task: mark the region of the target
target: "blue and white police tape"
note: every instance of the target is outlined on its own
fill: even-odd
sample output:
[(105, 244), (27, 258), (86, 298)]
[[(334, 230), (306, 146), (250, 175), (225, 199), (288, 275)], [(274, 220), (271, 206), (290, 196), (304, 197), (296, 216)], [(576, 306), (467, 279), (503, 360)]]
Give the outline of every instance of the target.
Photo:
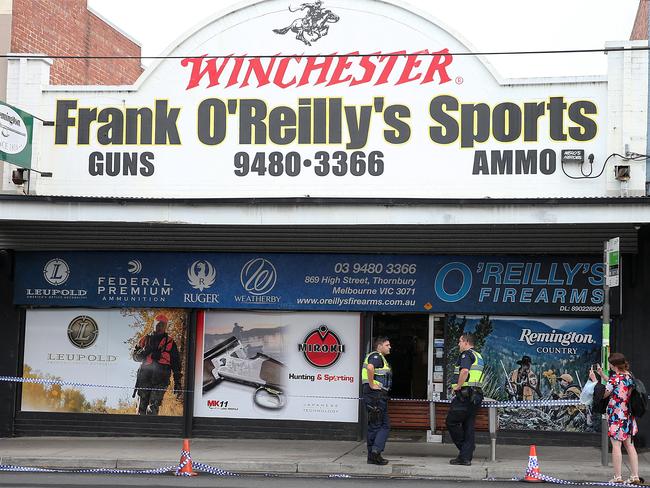
[(241, 476), (238, 474), (234, 473), (210, 466), (206, 464), (198, 462), (193, 462), (193, 469), (215, 475), (220, 476), (227, 476), (231, 477), (236, 476)]
[[(107, 385), (103, 384), (85, 383), (51, 379), (4, 376), (0, 376), (0, 382), (13, 382), (37, 384), (69, 386), (81, 388), (91, 388), (124, 389), (133, 390), (134, 386)], [(167, 391), (167, 388), (160, 388), (138, 387), (137, 390), (163, 391)], [(175, 389), (175, 391), (181, 392), (194, 391), (192, 390), (183, 390)]]
[[(577, 399), (573, 400), (551, 399), (540, 399), (538, 400), (516, 401), (484, 401), (481, 405), (482, 407), (503, 408), (518, 407), (522, 408), (541, 407), (554, 407), (578, 405), (582, 403)], [(124, 389), (133, 390), (134, 386), (125, 386), (75, 382), (60, 380), (36, 378), (29, 378), (6, 376), (0, 376), (0, 381), (9, 382), (34, 383), (41, 384), (93, 388), (101, 388)], [(352, 400), (357, 401), (363, 399), (359, 397), (350, 396), (301, 395), (285, 395), (289, 397), (340, 400)], [(417, 402), (438, 403), (443, 404), (452, 402), (449, 400), (408, 399), (404, 398), (389, 398), (393, 401), (404, 401)], [(167, 388), (150, 388), (146, 387), (137, 389), (141, 390), (162, 391), (167, 391)], [(194, 390), (174, 390), (180, 392), (191, 392)]]
[[(175, 465), (152, 469), (129, 469), (95, 468), (82, 469), (72, 468), (52, 468), (32, 467), (0, 464), (0, 472), (23, 472), (46, 473), (96, 474), (108, 474), (131, 475), (139, 474), (146, 475), (156, 475), (169, 473), (173, 473), (179, 476), (187, 475), (179, 471), (185, 466), (182, 462), (179, 466)], [(238, 474), (234, 473), (202, 463), (194, 462), (193, 467), (194, 470), (218, 476), (226, 476), (230, 477), (239, 476)]]
[(191, 476), (195, 474), (191, 472), (186, 472), (182, 470), (191, 462), (191, 457), (189, 451), (182, 449), (181, 452), (181, 461), (177, 467), (174, 474), (177, 476)]
[(94, 468), (87, 469), (65, 468), (50, 468), (32, 467), (9, 465), (0, 465), (0, 471), (11, 472), (29, 472), (52, 473), (96, 474), (140, 474), (157, 475), (175, 471), (177, 467), (175, 466), (168, 466), (160, 468), (139, 470), (131, 469)]
[[(618, 483), (612, 482), (580, 482), (560, 479), (534, 472), (530, 469), (526, 471), (526, 476), (536, 478), (542, 481), (557, 484), (580, 486), (601, 486), (624, 487), (629, 487), (640, 486), (637, 484), (630, 484), (619, 482)], [(516, 481), (523, 481), (523, 478), (512, 478)]]
[[(482, 407), (495, 408), (502, 408), (519, 407), (523, 408), (573, 406), (581, 404), (580, 400), (576, 399), (541, 399), (537, 400), (515, 401), (498, 401), (484, 400), (481, 404)], [(286, 395), (289, 397), (299, 398), (318, 399), (355, 400), (361, 400), (362, 398), (351, 396), (347, 397), (337, 396), (315, 395)], [(438, 400), (419, 399), (397, 398), (390, 397), (390, 401), (430, 403), (443, 404), (449, 404), (453, 400), (436, 399)]]
[[(192, 470), (200, 471), (219, 476), (240, 476), (234, 473), (210, 466), (206, 464), (198, 462), (193, 462), (192, 465)], [(191, 463), (191, 456), (190, 452), (183, 449), (181, 452), (181, 462), (176, 468), (174, 474), (177, 476), (192, 476), (194, 473), (182, 471), (184, 467)]]

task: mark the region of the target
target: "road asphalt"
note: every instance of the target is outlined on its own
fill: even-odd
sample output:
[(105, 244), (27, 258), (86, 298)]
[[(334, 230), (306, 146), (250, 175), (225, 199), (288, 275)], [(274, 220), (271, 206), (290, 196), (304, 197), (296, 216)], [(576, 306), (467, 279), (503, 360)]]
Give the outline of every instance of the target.
[[(495, 462), (490, 461), (490, 446), (478, 445), (471, 466), (452, 466), (448, 461), (458, 453), (453, 445), (400, 440), (388, 442), (384, 457), (391, 462), (386, 466), (368, 465), (365, 442), (343, 441), (223, 439), (191, 439), (190, 444), (191, 460), (235, 473), (317, 475), (337, 475), (426, 478), (452, 480), (509, 479), (523, 477), (529, 462), (530, 446), (510, 445), (497, 445)], [(140, 438), (21, 437), (0, 439), (0, 463), (4, 465), (57, 468), (79, 468), (148, 469), (179, 464), (183, 439)], [(611, 478), (613, 468), (601, 466), (601, 454), (599, 448), (566, 446), (537, 446), (536, 450), (540, 471), (544, 475), (571, 481), (606, 481)], [(640, 475), (650, 479), (650, 452), (640, 452)], [(625, 478), (628, 473), (626, 465), (622, 471)]]

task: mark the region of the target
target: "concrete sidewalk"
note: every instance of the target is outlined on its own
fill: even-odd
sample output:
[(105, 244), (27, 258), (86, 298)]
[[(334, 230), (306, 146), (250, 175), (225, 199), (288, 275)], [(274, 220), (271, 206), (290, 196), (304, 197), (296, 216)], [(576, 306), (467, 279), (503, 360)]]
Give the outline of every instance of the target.
[[(366, 461), (365, 442), (329, 441), (212, 439), (192, 439), (191, 444), (192, 460), (237, 473), (274, 474), (344, 474), (361, 476), (414, 477), (462, 480), (479, 480), (487, 478), (509, 479), (523, 476), (527, 465), (529, 450), (527, 446), (497, 445), (497, 462), (489, 462), (490, 446), (478, 445), (472, 467), (452, 466), (447, 462), (458, 453), (453, 445), (397, 440), (389, 440), (384, 456), (391, 461), (387, 466), (368, 465)], [(76, 437), (56, 438), (0, 438), (0, 460), (2, 464), (39, 467), (145, 469), (179, 464), (182, 439), (132, 438), (80, 438)], [(591, 447), (572, 447), (538, 446), (537, 451), (541, 474), (574, 481), (607, 481), (612, 475), (612, 467), (601, 467), (599, 449)], [(650, 453), (640, 453), (640, 475), (650, 479)], [(629, 474), (624, 466), (623, 474), (624, 478)]]

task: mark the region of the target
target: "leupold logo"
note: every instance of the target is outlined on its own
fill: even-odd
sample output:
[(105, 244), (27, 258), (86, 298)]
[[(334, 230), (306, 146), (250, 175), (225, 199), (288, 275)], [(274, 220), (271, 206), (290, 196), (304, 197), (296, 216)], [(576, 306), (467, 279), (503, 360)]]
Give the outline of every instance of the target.
[(217, 273), (211, 263), (205, 260), (197, 260), (188, 268), (187, 275), (189, 284), (194, 288), (203, 291), (203, 290), (211, 287), (214, 283), (216, 279)]
[(274, 287), (276, 283), (277, 275), (275, 267), (269, 260), (262, 258), (254, 258), (246, 263), (242, 268), (240, 276), (240, 280), (243, 287), (247, 292), (253, 295), (264, 295), (270, 292)]
[(64, 284), (67, 281), (70, 274), (70, 269), (66, 261), (56, 258), (47, 262), (43, 270), (44, 277), (48, 283), (56, 286)]
[(312, 365), (319, 368), (326, 368), (336, 363), (346, 348), (341, 342), (340, 338), (325, 325), (321, 325), (317, 329), (310, 332), (305, 338), (302, 344), (298, 344), (298, 350), (303, 353), (306, 360)]
[(99, 330), (97, 322), (89, 316), (82, 315), (75, 318), (71, 321), (66, 332), (71, 343), (78, 348), (83, 349), (87, 348), (94, 344), (97, 338)]

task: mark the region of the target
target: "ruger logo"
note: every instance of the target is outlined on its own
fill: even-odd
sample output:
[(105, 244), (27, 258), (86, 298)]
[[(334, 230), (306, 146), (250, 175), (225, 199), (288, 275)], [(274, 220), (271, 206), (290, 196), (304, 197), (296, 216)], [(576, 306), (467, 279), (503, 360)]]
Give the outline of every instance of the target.
[(181, 67), (192, 66), (187, 90), (201, 86), (208, 88), (218, 86), (225, 88), (262, 87), (268, 85), (274, 85), (283, 89), (308, 85), (329, 87), (339, 85), (346, 86), (367, 85), (371, 86), (413, 84), (423, 85), (433, 83), (442, 84), (451, 81), (447, 69), (454, 59), (448, 50), (431, 51), (425, 49), (417, 52), (398, 51), (389, 53), (374, 52), (361, 54), (357, 51), (345, 54), (339, 54), (311, 56), (289, 56), (279, 55), (263, 57), (249, 56), (245, 54), (236, 56), (211, 57), (206, 54), (199, 57), (185, 58), (181, 60)]
[(298, 350), (303, 353), (306, 360), (312, 365), (319, 368), (326, 368), (336, 363), (345, 349), (345, 348), (337, 334), (328, 329), (327, 325), (321, 325), (317, 329), (310, 332), (305, 338), (302, 344), (298, 344)]
[(193, 288), (202, 291), (211, 287), (214, 283), (216, 279), (217, 273), (211, 263), (205, 260), (197, 260), (189, 267), (187, 272), (188, 282)]

